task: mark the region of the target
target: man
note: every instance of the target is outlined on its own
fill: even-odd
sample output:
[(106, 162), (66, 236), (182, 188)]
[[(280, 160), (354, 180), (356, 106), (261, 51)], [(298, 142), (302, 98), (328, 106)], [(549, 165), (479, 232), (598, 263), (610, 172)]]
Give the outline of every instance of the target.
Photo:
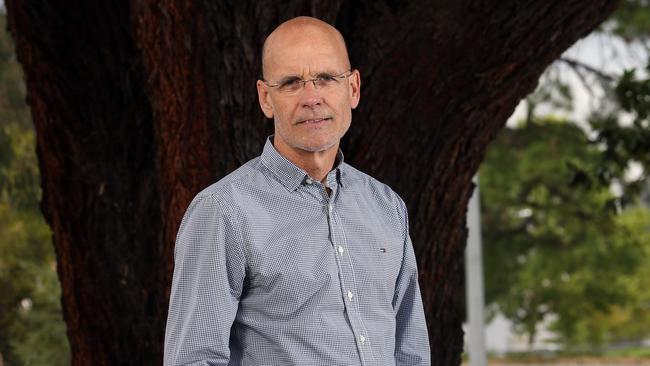
[(344, 40), (338, 31), (324, 22), (309, 17), (300, 17), (285, 22), (268, 36), (263, 51), (263, 79), (257, 82), (258, 101), (265, 115), (274, 119), (275, 134), (268, 139), (261, 155), (198, 194), (188, 208), (180, 227), (175, 248), (175, 266), (165, 340), (165, 365), (430, 365), (428, 339), (417, 277), (416, 261), (408, 232), (407, 213), (404, 203), (390, 188), (344, 163), (338, 143), (351, 124), (351, 109), (356, 108), (360, 95), (360, 73), (351, 69)]

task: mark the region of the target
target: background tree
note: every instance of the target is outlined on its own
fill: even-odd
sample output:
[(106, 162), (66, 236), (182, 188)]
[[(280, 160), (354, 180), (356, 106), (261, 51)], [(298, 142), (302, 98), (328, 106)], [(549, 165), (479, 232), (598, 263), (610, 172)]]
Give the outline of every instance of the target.
[(635, 208), (626, 211), (619, 217), (619, 221), (627, 228), (630, 236), (637, 238), (642, 245), (644, 264), (640, 265), (634, 273), (627, 278), (627, 286), (633, 295), (630, 300), (622, 304), (613, 304), (603, 311), (599, 311), (587, 318), (582, 319), (576, 326), (581, 334), (595, 334), (600, 336), (603, 342), (623, 342), (643, 348), (643, 340), (650, 336), (650, 211), (646, 208)]
[[(631, 51), (626, 55), (617, 55), (622, 50), (614, 50), (611, 45), (616, 41), (623, 41), (629, 50), (635, 48), (647, 57), (645, 67), (625, 70), (620, 73), (612, 72), (577, 60), (564, 55), (554, 62), (541, 79), (541, 83), (536, 92), (526, 98), (528, 109), (528, 119), (538, 116), (540, 110), (568, 113), (576, 107), (573, 97), (576, 93), (574, 82), (572, 86), (564, 76), (572, 71), (591, 98), (589, 116), (574, 121), (590, 136), (589, 143), (597, 145), (602, 153), (602, 161), (590, 172), (586, 172), (585, 178), (594, 179), (591, 183), (603, 186), (616, 185), (619, 193), (610, 203), (621, 208), (635, 203), (642, 191), (647, 190), (648, 178), (650, 171), (650, 75), (650, 7), (645, 0), (624, 0), (613, 16), (594, 33), (608, 39), (601, 44), (602, 50), (612, 54), (611, 58), (621, 58), (630, 57)], [(632, 178), (628, 173), (633, 165), (639, 174)]]
[(159, 364), (172, 268), (173, 243), (178, 224), (187, 204), (196, 192), (256, 155), (270, 129), (258, 109), (253, 85), (260, 68), (260, 48), (265, 35), (282, 21), (298, 15), (312, 15), (336, 25), (348, 40), (352, 62), (363, 76), (362, 106), (354, 112), (354, 125), (343, 144), (347, 159), (354, 165), (390, 184), (408, 203), (435, 365), (459, 365), (462, 346), (461, 318), (458, 304), (465, 237), (465, 214), (474, 175), (487, 147), (521, 98), (533, 90), (540, 73), (576, 40), (587, 34), (614, 10), (615, 0), (579, 0), (557, 3), (540, 0), (512, 1), (414, 1), (399, 5), (391, 1), (360, 1), (342, 2), (288, 1), (284, 3), (204, 1), (187, 2), (146, 0), (129, 2), (101, 1), (69, 7), (60, 2), (6, 1), (9, 24), (26, 77), (29, 102), (37, 133), (37, 149), (42, 180), (44, 215), (52, 227), (73, 364)]
[(584, 176), (585, 172), (595, 172), (602, 166), (603, 154), (595, 145), (590, 144), (586, 133), (573, 123), (548, 118), (525, 121), (518, 127), (503, 130), (488, 152), (481, 169), (482, 223), (484, 234), (486, 270), (486, 301), (513, 322), (519, 332), (527, 334), (532, 345), (540, 322), (554, 318), (551, 328), (558, 332), (563, 345), (601, 344), (604, 340), (606, 329), (592, 321), (596, 318), (602, 318), (615, 305), (624, 306), (636, 300), (639, 288), (630, 278), (641, 274), (636, 270), (650, 260), (646, 255), (650, 245), (642, 231), (645, 227), (631, 225), (629, 215), (621, 216), (611, 204), (614, 197), (608, 186), (594, 185)]
[[(646, 270), (650, 265), (647, 217), (650, 159), (650, 82), (647, 68), (614, 73), (563, 55), (542, 77), (540, 88), (526, 99), (527, 111), (523, 127), (506, 131), (491, 148), (483, 168), (484, 220), (486, 239), (487, 300), (516, 323), (518, 330), (532, 334), (543, 317), (551, 314), (558, 317), (552, 328), (559, 332), (559, 339), (565, 346), (622, 341), (638, 341), (650, 335), (650, 324), (644, 315), (650, 305)], [(627, 0), (597, 32), (608, 39), (604, 47), (622, 38), (630, 46), (650, 52), (650, 8), (645, 1)], [(590, 115), (571, 122), (574, 126), (558, 125), (558, 114), (568, 115), (575, 107), (576, 86), (567, 82), (566, 74), (573, 72), (592, 98)], [(527, 189), (540, 186), (547, 192), (543, 197), (554, 197), (555, 202), (538, 202), (532, 207)], [(580, 255), (582, 276), (570, 276)], [(531, 141), (533, 132), (539, 135), (539, 140)], [(552, 111), (548, 116), (539, 111)], [(553, 246), (548, 243), (565, 243)]]

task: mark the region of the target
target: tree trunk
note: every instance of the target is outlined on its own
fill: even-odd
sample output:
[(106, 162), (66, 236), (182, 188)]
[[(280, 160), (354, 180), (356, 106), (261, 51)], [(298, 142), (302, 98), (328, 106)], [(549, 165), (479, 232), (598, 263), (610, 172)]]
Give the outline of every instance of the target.
[(616, 0), (577, 0), (562, 2), (539, 0), (413, 1), (399, 5), (394, 1), (296, 1), (278, 2), (197, 0), (192, 2), (161, 0), (79, 2), (70, 8), (57, 1), (6, 0), (9, 24), (27, 81), (28, 99), (35, 123), (43, 192), (42, 210), (52, 229), (63, 293), (63, 305), (74, 365), (160, 365), (162, 358), (162, 345), (173, 262), (173, 244), (182, 214), (195, 193), (260, 153), (265, 138), (272, 130), (272, 123), (264, 120), (257, 103), (254, 83), (260, 72), (260, 49), (265, 36), (282, 21), (298, 15), (312, 15), (334, 24), (346, 37), (353, 65), (362, 74), (362, 98), (343, 146), (347, 161), (392, 186), (407, 201), (430, 335), (433, 365), (459, 365), (462, 346), (460, 299), (466, 208), (473, 187), (471, 182), (486, 149), (520, 99), (533, 90), (542, 71), (575, 41), (589, 33), (613, 11)]

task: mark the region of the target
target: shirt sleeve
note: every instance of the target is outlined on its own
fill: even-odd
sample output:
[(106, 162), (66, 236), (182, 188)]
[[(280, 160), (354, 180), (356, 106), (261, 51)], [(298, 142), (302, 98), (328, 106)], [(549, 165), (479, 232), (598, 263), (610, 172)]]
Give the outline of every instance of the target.
[(245, 260), (239, 235), (232, 225), (232, 221), (213, 196), (205, 195), (195, 197), (187, 210), (182, 221), (177, 235), (175, 249), (175, 263), (165, 337), (164, 356), (164, 365), (228, 365), (230, 356), (229, 344), (231, 328), (237, 312), (245, 275)]
[(400, 200), (400, 207), (404, 220), (404, 251), (401, 269), (396, 284), (393, 305), (396, 316), (396, 328), (395, 361), (397, 366), (414, 365), (431, 365), (430, 356), (430, 351), (427, 328), (418, 281), (418, 273), (416, 259), (409, 233), (408, 216), (405, 204)]

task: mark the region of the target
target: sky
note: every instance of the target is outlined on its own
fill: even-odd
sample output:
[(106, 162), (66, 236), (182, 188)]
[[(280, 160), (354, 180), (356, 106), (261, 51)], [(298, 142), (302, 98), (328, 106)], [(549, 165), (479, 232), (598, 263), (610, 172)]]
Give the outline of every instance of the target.
[[(570, 58), (612, 75), (617, 75), (628, 69), (634, 68), (643, 69), (648, 59), (648, 55), (643, 46), (639, 44), (628, 45), (619, 38), (605, 34), (593, 33), (578, 41), (563, 53), (562, 57)], [(597, 107), (596, 103), (598, 99), (592, 96), (575, 72), (566, 64), (560, 63), (552, 67), (558, 67), (560, 78), (569, 84), (574, 92), (574, 110), (568, 114), (564, 114), (555, 110), (542, 110), (541, 113), (550, 112), (562, 115), (586, 128), (586, 120), (590, 110)], [(513, 126), (517, 121), (525, 116), (525, 104), (522, 100), (508, 122), (508, 126)], [(597, 96), (602, 95), (602, 91), (595, 87), (591, 92)]]
[[(644, 70), (649, 55), (645, 47), (640, 44), (628, 44), (617, 37), (600, 33), (593, 33), (580, 40), (563, 53), (562, 57), (573, 59), (611, 75), (620, 75), (624, 70), (633, 69)], [(541, 108), (537, 111), (541, 114), (551, 113), (556, 116), (565, 118), (574, 122), (586, 131), (590, 131), (587, 119), (591, 111), (598, 108), (597, 102), (603, 95), (603, 90), (596, 86), (589, 91), (573, 70), (568, 65), (561, 63), (553, 66), (557, 68), (560, 78), (572, 87), (574, 102), (574, 108), (570, 113), (547, 108)], [(511, 127), (515, 126), (517, 122), (524, 118), (527, 110), (525, 100), (522, 100), (516, 108), (514, 114), (507, 120), (507, 125)], [(641, 165), (632, 163), (626, 173), (626, 178), (630, 180), (637, 178), (643, 173)], [(620, 187), (614, 186), (613, 191), (620, 191)], [(550, 66), (547, 72), (551, 72)], [(626, 118), (622, 118), (623, 123)]]

